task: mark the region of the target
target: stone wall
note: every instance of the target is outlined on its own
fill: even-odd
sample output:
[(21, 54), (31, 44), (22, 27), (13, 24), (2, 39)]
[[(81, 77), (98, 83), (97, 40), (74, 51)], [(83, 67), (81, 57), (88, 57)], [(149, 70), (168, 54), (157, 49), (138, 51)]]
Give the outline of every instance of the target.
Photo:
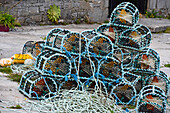
[[(101, 22), (106, 20), (108, 15), (108, 8), (109, 4), (108, 1), (110, 0), (22, 0), (17, 6), (10, 10), (10, 14), (13, 14), (16, 18), (22, 25), (39, 24), (50, 24), (47, 17), (47, 11), (51, 5), (55, 4), (60, 7), (61, 11), (61, 19), (62, 19), (67, 22), (72, 23), (73, 23), (78, 20), (83, 21), (85, 21), (85, 19), (89, 19), (92, 22)], [(13, 5), (17, 3), (17, 2), (21, 0), (0, 0), (1, 6), (1, 10), (8, 9)]]
[(170, 16), (170, 0), (148, 0), (148, 10), (150, 10), (150, 11), (154, 9), (155, 9), (156, 12), (158, 12), (158, 15), (162, 15), (162, 16), (166, 17)]

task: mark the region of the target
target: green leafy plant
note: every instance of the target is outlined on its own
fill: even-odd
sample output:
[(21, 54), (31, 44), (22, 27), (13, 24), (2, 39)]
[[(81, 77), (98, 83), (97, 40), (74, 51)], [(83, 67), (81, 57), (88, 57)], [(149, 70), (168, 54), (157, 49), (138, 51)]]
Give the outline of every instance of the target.
[(79, 17), (75, 22), (75, 24), (80, 24), (81, 22)]
[(14, 26), (17, 27), (21, 27), (21, 24), (18, 22), (14, 22)]
[(157, 13), (159, 13), (155, 11), (155, 10), (154, 8), (151, 12), (147, 11), (146, 12), (145, 16), (147, 17), (145, 18), (157, 18)]
[(165, 19), (170, 19), (170, 16), (169, 16)]
[(162, 16), (156, 16), (156, 18), (165, 18)]
[(10, 28), (14, 28), (15, 26), (14, 27), (15, 18), (11, 15), (7, 13), (1, 12), (0, 13), (0, 25), (4, 26), (8, 26)]
[(47, 15), (48, 19), (56, 24), (58, 24), (58, 19), (60, 18), (61, 14), (61, 12), (60, 7), (59, 7), (54, 4), (55, 5), (51, 5), (50, 8), (50, 10), (49, 8), (47, 12), (48, 14)]

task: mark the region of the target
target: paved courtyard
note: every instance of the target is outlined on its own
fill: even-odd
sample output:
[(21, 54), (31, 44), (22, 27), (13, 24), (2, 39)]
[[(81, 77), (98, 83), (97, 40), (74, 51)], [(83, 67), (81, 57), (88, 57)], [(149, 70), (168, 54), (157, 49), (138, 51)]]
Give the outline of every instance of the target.
[[(15, 31), (7, 32), (0, 32), (0, 58), (9, 58), (13, 55), (17, 53), (21, 53), (23, 46), (26, 41), (38, 41), (43, 40), (39, 37), (45, 37), (51, 29), (55, 28), (59, 28), (68, 29), (72, 31), (79, 32), (81, 32), (85, 30), (91, 30), (96, 29), (99, 25), (100, 24), (95, 24), (89, 25), (85, 24), (81, 25), (69, 24), (71, 25), (64, 26), (60, 25), (54, 26), (24, 26), (20, 28), (16, 28), (16, 30)], [(161, 62), (161, 70), (165, 71), (168, 75), (170, 78), (170, 68), (166, 68), (162, 66), (165, 64), (166, 64), (170, 63), (170, 34), (168, 33), (155, 33), (157, 34), (152, 34), (152, 39), (150, 47), (151, 48), (155, 50), (159, 53), (161, 59), (160, 64)]]

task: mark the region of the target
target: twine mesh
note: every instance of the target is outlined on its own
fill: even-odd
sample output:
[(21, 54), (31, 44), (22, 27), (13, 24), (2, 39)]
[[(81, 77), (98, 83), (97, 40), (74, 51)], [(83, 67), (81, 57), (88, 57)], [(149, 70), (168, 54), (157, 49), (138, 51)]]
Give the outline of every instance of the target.
[[(27, 112), (32, 113), (41, 113), (39, 112), (48, 113), (94, 113), (98, 112), (103, 113), (103, 112), (108, 113), (112, 112), (117, 113), (122, 113), (121, 109), (122, 108), (115, 104), (115, 103), (112, 98), (107, 98), (106, 96), (99, 92), (96, 91), (95, 92), (93, 88), (91, 91), (87, 91), (74, 89), (69, 89), (71, 90), (62, 90), (57, 94), (53, 97), (50, 97), (47, 99), (36, 102), (36, 101), (27, 100), (23, 103), (18, 103), (12, 102), (2, 101), (0, 107), (1, 108), (2, 106), (8, 110), (6, 111), (14, 111), (19, 113), (23, 113)], [(16, 105), (16, 104), (21, 106), (22, 108), (18, 110), (10, 109), (6, 107), (8, 106), (12, 106)], [(0, 111), (5, 111), (5, 109), (3, 109)]]

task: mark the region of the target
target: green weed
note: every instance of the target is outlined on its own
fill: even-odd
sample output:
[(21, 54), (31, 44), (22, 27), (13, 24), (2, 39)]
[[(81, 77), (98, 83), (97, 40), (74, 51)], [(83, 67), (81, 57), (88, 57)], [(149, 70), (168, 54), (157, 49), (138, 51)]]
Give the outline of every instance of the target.
[(14, 26), (19, 27), (21, 27), (21, 24), (18, 22), (14, 22)]
[(22, 76), (23, 75), (15, 74), (11, 74), (8, 76), (7, 77), (11, 80), (19, 83)]
[(4, 68), (0, 68), (0, 72), (9, 74), (13, 72), (12, 71), (10, 67), (2, 67)]
[(81, 22), (79, 18), (75, 21), (75, 24), (80, 24)]
[(165, 31), (165, 33), (170, 33), (170, 27), (168, 27)]
[(14, 106), (9, 107), (7, 108), (15, 109), (19, 109), (23, 108), (19, 105)]
[(170, 64), (166, 64), (163, 66), (167, 67), (170, 67)]
[(166, 19), (170, 19), (170, 16), (166, 18)]
[(64, 25), (68, 25), (70, 24), (66, 22), (62, 22), (59, 24)]
[(104, 23), (109, 23), (109, 20), (105, 20)]
[(43, 40), (46, 40), (46, 37), (39, 37)]
[(157, 18), (157, 13), (159, 13), (155, 11), (155, 10), (154, 8), (151, 12), (147, 11), (146, 12), (145, 16), (147, 17), (145, 18)]

